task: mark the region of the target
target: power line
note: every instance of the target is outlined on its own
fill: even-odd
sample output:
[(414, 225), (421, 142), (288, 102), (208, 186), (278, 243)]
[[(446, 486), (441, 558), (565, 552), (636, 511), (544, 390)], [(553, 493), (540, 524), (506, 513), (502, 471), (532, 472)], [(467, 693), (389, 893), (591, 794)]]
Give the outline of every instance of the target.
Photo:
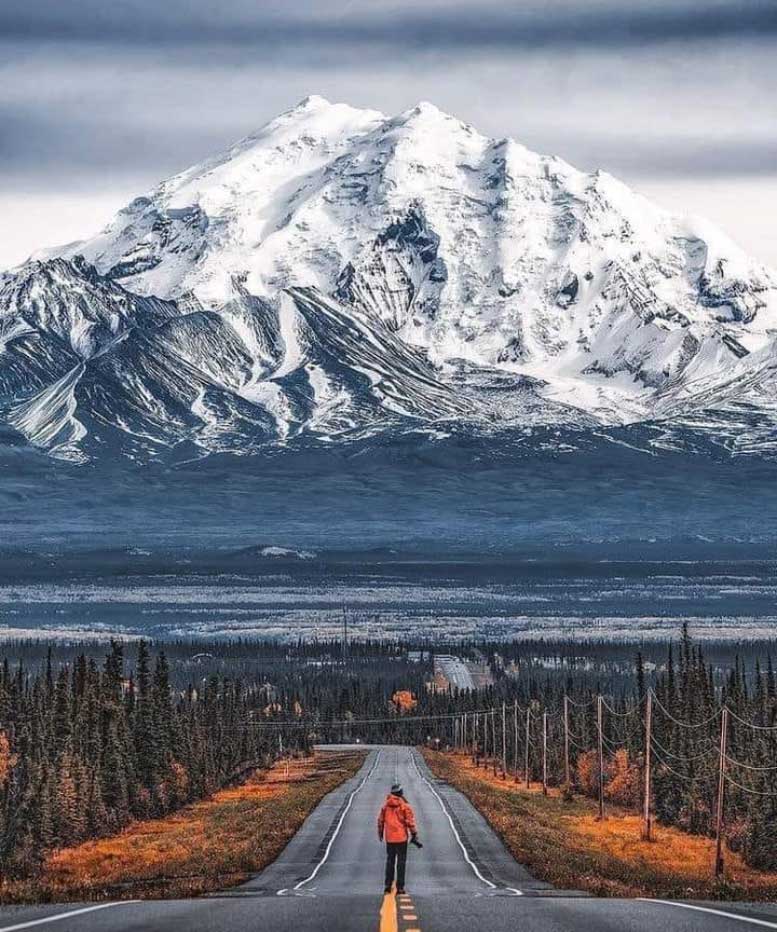
[(680, 727), (690, 728), (700, 728), (705, 726), (717, 719), (723, 710), (719, 709), (704, 721), (696, 723), (689, 723), (681, 720), (672, 715), (659, 700), (654, 691), (653, 698), (655, 703), (671, 721)]
[(735, 713), (729, 708), (729, 714), (740, 723), (750, 728), (762, 731), (777, 732), (777, 725), (767, 726), (759, 725), (745, 720)]
[(738, 761), (726, 754), (726, 760), (733, 765), (755, 772), (771, 772), (777, 770), (777, 765), (773, 765), (764, 767), (760, 767), (751, 765)]
[[(250, 727), (255, 728), (275, 727), (279, 728), (294, 727), (341, 727), (361, 725), (384, 724), (401, 724), (419, 721), (446, 720), (460, 718), (463, 713), (458, 712), (454, 713), (444, 713), (419, 715), (411, 716), (398, 714), (392, 717), (368, 719), (318, 720), (307, 719), (303, 721), (296, 720), (257, 722), (252, 721), (229, 727), (236, 728)], [(472, 711), (467, 714), (490, 715), (494, 713), (494, 709)]]
[(655, 756), (661, 765), (681, 781), (691, 781), (694, 779), (687, 774), (681, 774), (677, 771), (664, 760), (661, 757), (654, 749)]
[(707, 757), (713, 753), (718, 753), (718, 749), (714, 747), (710, 747), (705, 751), (697, 755), (680, 755), (664, 747), (653, 735), (651, 738), (653, 744), (663, 753), (678, 760), (690, 763)]
[(604, 707), (613, 715), (624, 718), (628, 717), (639, 711), (642, 702), (632, 706), (628, 711), (621, 712), (611, 707), (603, 697), (602, 702)]
[(568, 701), (574, 706), (580, 708), (587, 708), (592, 706), (596, 702), (596, 698), (594, 697), (584, 702), (580, 702), (575, 700), (568, 696), (567, 697)]
[(773, 798), (777, 799), (777, 792), (763, 792), (741, 785), (727, 774), (724, 775), (725, 780), (730, 784), (736, 787), (740, 790), (746, 793), (765, 798)]

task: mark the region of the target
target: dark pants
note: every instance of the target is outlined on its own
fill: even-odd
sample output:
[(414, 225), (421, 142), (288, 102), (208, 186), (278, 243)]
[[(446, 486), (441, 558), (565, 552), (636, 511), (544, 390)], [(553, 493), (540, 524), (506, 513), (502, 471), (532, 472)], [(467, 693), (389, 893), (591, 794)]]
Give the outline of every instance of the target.
[(405, 877), (408, 842), (396, 843), (386, 842), (386, 856), (385, 887), (389, 887), (393, 884), (396, 864), (396, 880), (398, 889), (403, 889), (405, 885)]

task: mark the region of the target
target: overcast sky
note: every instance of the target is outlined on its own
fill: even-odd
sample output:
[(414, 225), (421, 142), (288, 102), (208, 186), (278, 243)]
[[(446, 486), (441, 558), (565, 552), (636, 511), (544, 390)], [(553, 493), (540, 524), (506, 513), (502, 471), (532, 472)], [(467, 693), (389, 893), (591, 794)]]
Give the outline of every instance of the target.
[(752, 253), (777, 266), (777, 0), (471, 0), (11, 0), (0, 3), (0, 269), (22, 260), (34, 249), (95, 233), (119, 207), (169, 174), (222, 149), (310, 93), (395, 113), (425, 98), (493, 136), (510, 135), (537, 151), (557, 154), (583, 169), (604, 168), (671, 209), (707, 215)]

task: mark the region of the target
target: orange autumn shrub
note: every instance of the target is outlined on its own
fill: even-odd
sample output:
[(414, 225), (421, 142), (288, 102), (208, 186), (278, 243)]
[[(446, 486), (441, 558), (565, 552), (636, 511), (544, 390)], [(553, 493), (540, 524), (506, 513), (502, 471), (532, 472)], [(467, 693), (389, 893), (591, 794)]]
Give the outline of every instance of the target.
[(641, 798), (642, 771), (640, 766), (630, 756), (626, 749), (619, 749), (613, 758), (607, 761), (605, 769), (605, 795), (608, 800), (624, 807), (631, 808), (638, 806)]
[(417, 705), (417, 701), (410, 690), (398, 690), (393, 694), (391, 702), (395, 710), (401, 713), (412, 711)]
[(577, 784), (581, 792), (586, 795), (593, 797), (597, 795), (599, 790), (599, 782), (598, 755), (596, 751), (588, 751), (583, 753), (578, 757), (576, 771), (577, 769)]
[(12, 770), (15, 765), (18, 757), (11, 752), (10, 742), (5, 732), (0, 732), (0, 787), (5, 786)]

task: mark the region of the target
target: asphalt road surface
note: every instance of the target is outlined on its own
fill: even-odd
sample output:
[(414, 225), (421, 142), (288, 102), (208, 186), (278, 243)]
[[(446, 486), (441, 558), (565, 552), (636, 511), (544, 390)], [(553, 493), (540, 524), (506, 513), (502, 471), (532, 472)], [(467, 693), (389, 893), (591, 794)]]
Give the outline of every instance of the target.
[[(431, 776), (419, 754), (410, 748), (373, 748), (359, 774), (324, 799), (276, 862), (243, 886), (201, 899), (52, 906), (0, 908), (0, 932), (32, 928), (48, 932), (141, 932), (260, 932), (348, 932), (352, 930), (380, 930), (384, 932), (501, 932), (685, 932), (759, 929), (777, 929), (777, 907), (757, 904), (684, 903), (640, 900), (601, 900), (551, 888), (535, 880), (510, 855), (497, 837), (463, 796)], [(423, 850), (410, 849), (406, 897), (383, 896), (383, 848), (376, 835), (376, 817), (390, 784), (399, 780), (416, 813)]]

